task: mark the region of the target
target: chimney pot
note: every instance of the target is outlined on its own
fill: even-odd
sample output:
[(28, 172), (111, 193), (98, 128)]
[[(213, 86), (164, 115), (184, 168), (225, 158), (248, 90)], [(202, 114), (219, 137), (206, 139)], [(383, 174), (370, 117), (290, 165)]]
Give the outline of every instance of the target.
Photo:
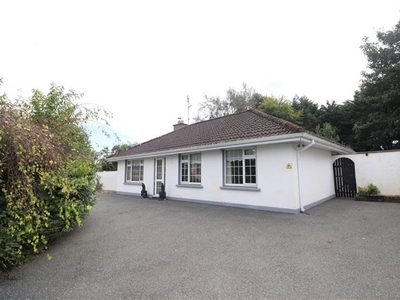
[(175, 131), (183, 128), (187, 126), (189, 126), (183, 122), (185, 121), (180, 118), (178, 118), (178, 120), (177, 124), (173, 125), (173, 130)]

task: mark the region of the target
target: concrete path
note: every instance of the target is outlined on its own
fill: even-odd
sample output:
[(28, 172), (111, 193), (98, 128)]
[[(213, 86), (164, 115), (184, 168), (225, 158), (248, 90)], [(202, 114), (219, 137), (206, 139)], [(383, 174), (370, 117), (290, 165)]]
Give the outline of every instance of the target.
[[(361, 202), (336, 199), (308, 211), (309, 214), (294, 215), (169, 201), (163, 202), (110, 194), (102, 194), (92, 213), (85, 221), (83, 226), (61, 238), (48, 252), (9, 274), (0, 276), (0, 299), (263, 299), (267, 298), (280, 299), (338, 299), (394, 299), (400, 297), (400, 204)], [(52, 260), (47, 261), (47, 254), (52, 255)]]

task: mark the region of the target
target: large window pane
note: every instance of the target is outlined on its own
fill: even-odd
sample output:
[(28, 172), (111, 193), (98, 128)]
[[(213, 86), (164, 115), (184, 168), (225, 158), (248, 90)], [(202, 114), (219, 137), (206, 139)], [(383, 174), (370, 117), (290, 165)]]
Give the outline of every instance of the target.
[(190, 182), (195, 183), (200, 183), (201, 181), (201, 155), (199, 154), (194, 154), (190, 155)]
[(255, 184), (256, 182), (256, 169), (255, 160), (254, 158), (252, 159), (245, 159), (245, 181), (246, 183)]
[(188, 181), (188, 162), (182, 162), (181, 165), (181, 181), (186, 182)]
[(242, 166), (242, 150), (229, 150), (227, 151), (226, 152), (226, 183), (229, 184), (241, 184), (243, 183), (243, 179), (242, 177), (243, 173)]
[(143, 160), (127, 160), (126, 165), (126, 181), (143, 181)]
[(132, 174), (131, 161), (129, 160), (127, 161), (126, 162), (126, 181), (131, 181), (131, 172)]
[(156, 179), (161, 180), (162, 180), (162, 160), (158, 159), (157, 161), (156, 159)]
[(181, 182), (188, 183), (201, 183), (201, 154), (184, 154), (186, 155), (181, 155), (181, 162), (180, 166), (181, 166), (180, 170), (181, 172)]
[(226, 157), (225, 166), (226, 176), (225, 180), (226, 184), (236, 184), (240, 185), (245, 184), (256, 184), (256, 169), (255, 148), (247, 148), (249, 149), (229, 150), (225, 152)]
[(143, 181), (143, 160), (133, 160), (132, 165), (132, 181)]

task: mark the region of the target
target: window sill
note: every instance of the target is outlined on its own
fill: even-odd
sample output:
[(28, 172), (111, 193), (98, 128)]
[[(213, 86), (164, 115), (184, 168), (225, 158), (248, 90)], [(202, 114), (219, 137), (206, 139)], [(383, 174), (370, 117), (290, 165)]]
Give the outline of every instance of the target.
[(247, 191), (257, 192), (261, 191), (261, 189), (256, 187), (237, 186), (220, 186), (220, 189), (226, 190), (230, 190)]
[(202, 185), (198, 184), (177, 184), (176, 187), (185, 188), (197, 188), (202, 189), (203, 187)]
[(136, 185), (141, 186), (142, 184), (142, 182), (125, 182), (122, 184), (127, 185)]

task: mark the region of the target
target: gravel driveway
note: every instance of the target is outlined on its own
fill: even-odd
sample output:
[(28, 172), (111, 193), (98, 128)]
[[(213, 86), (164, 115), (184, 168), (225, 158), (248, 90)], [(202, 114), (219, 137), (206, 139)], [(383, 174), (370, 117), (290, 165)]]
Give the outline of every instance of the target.
[[(48, 252), (9, 274), (0, 274), (0, 299), (224, 299), (294, 299), (323, 298), (394, 299), (400, 297), (400, 204), (388, 203), (357, 202), (350, 200), (336, 199), (309, 210), (307, 214), (293, 215), (171, 201), (158, 201), (111, 194), (101, 194), (97, 205), (81, 227), (58, 240)], [(47, 254), (52, 256), (52, 260), (47, 260)]]

